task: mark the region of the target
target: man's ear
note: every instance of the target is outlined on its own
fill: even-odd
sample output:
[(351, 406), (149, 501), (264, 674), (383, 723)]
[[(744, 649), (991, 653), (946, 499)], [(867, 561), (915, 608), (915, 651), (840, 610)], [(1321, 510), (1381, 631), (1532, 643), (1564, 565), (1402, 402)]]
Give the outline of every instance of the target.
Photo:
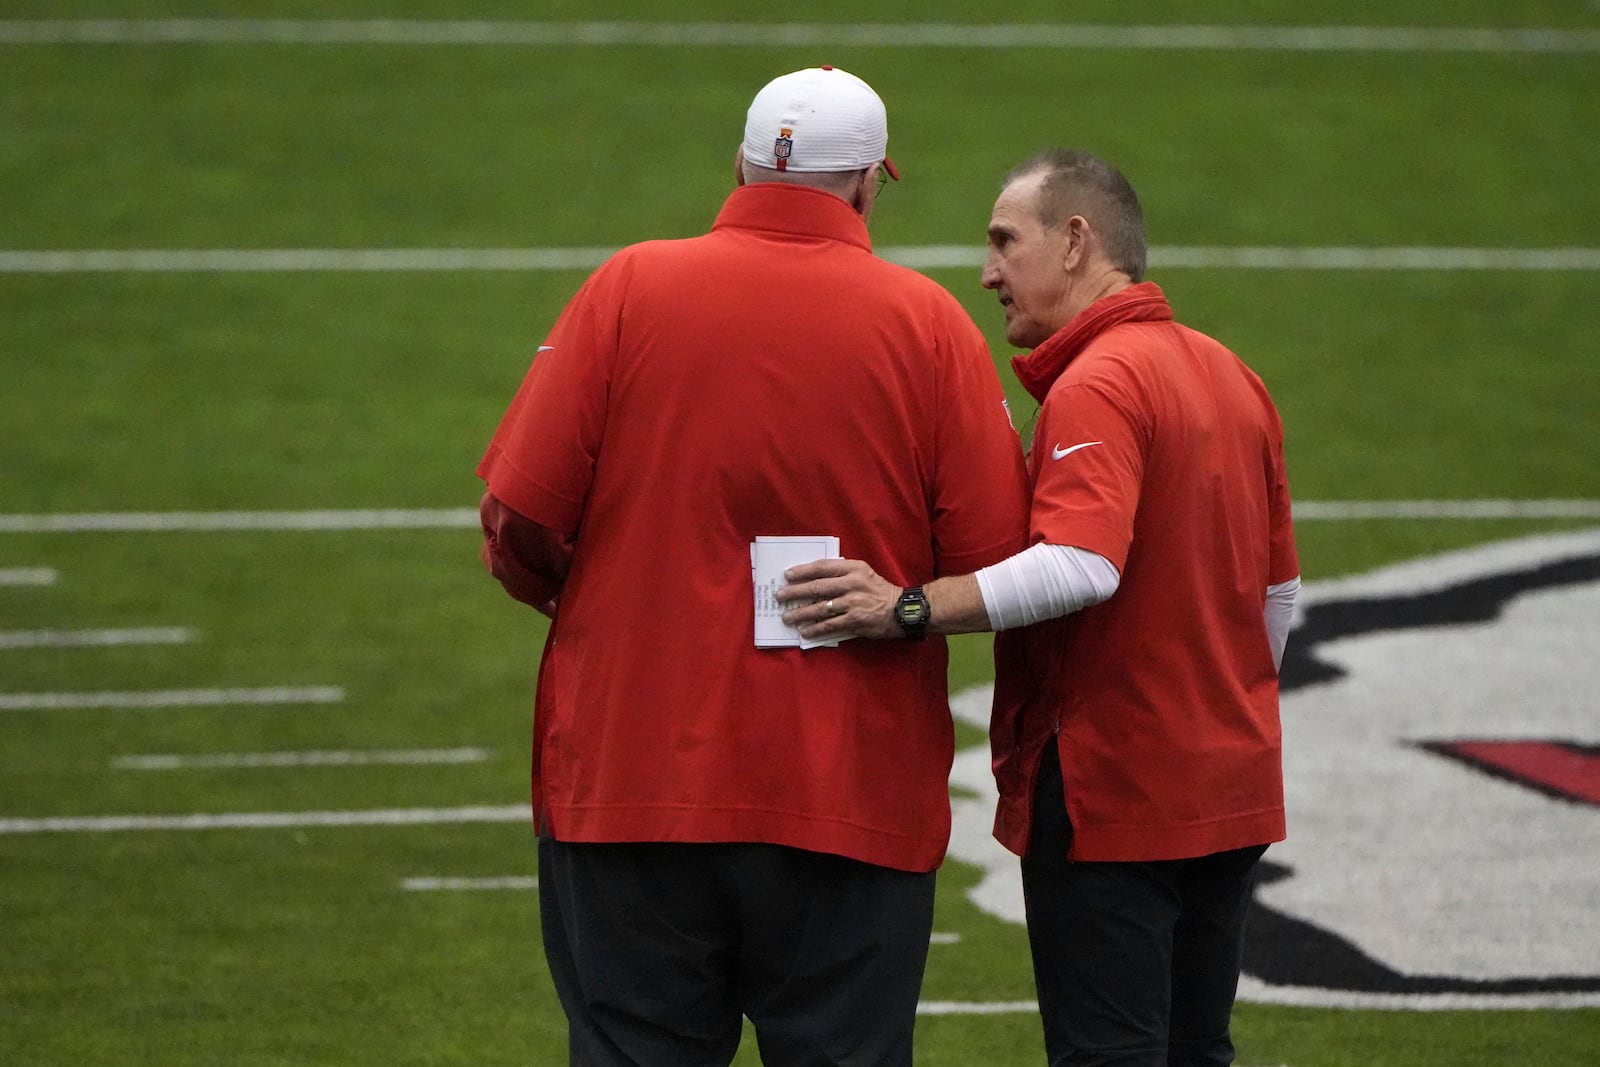
[(870, 191), (872, 184), (872, 172), (869, 167), (860, 178), (857, 183), (851, 201), (851, 206), (856, 213), (866, 219), (872, 202), (872, 196)]
[(1089, 255), (1089, 245), (1092, 239), (1092, 231), (1086, 219), (1080, 215), (1072, 215), (1063, 226), (1066, 232), (1066, 246), (1063, 256), (1064, 267), (1069, 271), (1086, 262)]
[(745, 179), (743, 169), (744, 156), (742, 143), (737, 150), (734, 161), (734, 173), (736, 185), (742, 187), (745, 183)]

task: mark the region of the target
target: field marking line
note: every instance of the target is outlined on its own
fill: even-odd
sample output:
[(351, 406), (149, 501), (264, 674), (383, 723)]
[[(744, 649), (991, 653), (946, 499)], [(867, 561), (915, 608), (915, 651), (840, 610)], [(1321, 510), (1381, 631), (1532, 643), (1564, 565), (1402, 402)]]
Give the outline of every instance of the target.
[[(0, 274), (118, 273), (564, 271), (593, 270), (618, 250), (612, 247), (525, 248), (180, 249), (0, 250)], [(1223, 246), (1156, 246), (1149, 248), (1150, 269), (1365, 271), (1496, 271), (1527, 272), (1600, 270), (1600, 247), (1525, 248), (1422, 246), (1367, 247)], [(980, 245), (937, 244), (880, 247), (881, 258), (920, 270), (982, 267), (986, 252)]]
[(0, 631), (0, 650), (28, 648), (69, 648), (190, 643), (196, 637), (194, 630), (182, 627), (154, 627), (146, 628), (54, 630)]
[(113, 708), (154, 708), (335, 703), (344, 700), (344, 689), (336, 687), (303, 687), (213, 688), (143, 691), (115, 691), (0, 693), (0, 711), (67, 710)]
[(115, 769), (156, 771), (164, 770), (305, 767), (386, 766), (401, 766), (482, 762), (490, 757), (488, 748), (457, 748), (410, 750), (344, 750), (223, 753), (190, 755), (171, 753), (125, 755), (112, 760), (110, 766)]
[(1175, 25), (879, 23), (559, 22), (471, 20), (227, 19), (164, 19), (0, 20), (0, 44), (182, 44), (437, 45), (575, 47), (833, 47), (1353, 52), (1588, 53), (1600, 51), (1600, 33), (1584, 29), (1437, 27)]
[[(1154, 245), (1147, 250), (1151, 270), (1194, 269), (1216, 270), (1323, 271), (1600, 271), (1600, 248), (1582, 247), (1548, 248), (1517, 248), (1426, 246), (1206, 246)], [(981, 268), (987, 252), (980, 246), (951, 245), (887, 246), (878, 250), (881, 257), (915, 269)], [(0, 252), (0, 270), (5, 261)]]
[(1420, 520), (1437, 519), (1460, 520), (1485, 519), (1585, 519), (1600, 518), (1600, 499), (1481, 499), (1477, 500), (1312, 501), (1295, 502), (1292, 506), (1295, 519), (1311, 521), (1356, 521), (1381, 519)]
[(1497, 994), (1475, 993), (1389, 993), (1344, 991), (1310, 987), (1290, 987), (1270, 985), (1246, 973), (1240, 980), (1237, 999), (1252, 1003), (1307, 1007), (1389, 1011), (1526, 1010), (1565, 1010), (1600, 1007), (1600, 992), (1538, 992)]
[[(480, 522), (477, 508), (353, 510), (0, 514), (0, 534), (135, 532), (314, 532), (373, 530), (478, 529)], [(1600, 499), (1555, 498), (1549, 499), (1407, 500), (1371, 501), (1295, 501), (1294, 518), (1303, 521), (1507, 519), (1600, 519)]]
[(146, 831), (192, 831), (222, 829), (330, 828), (524, 822), (532, 822), (527, 802), (516, 805), (334, 811), (202, 813), (180, 815), (69, 816), (34, 818), (0, 818), (0, 835), (59, 833), (104, 833)]
[(159, 532), (290, 531), (334, 531), (339, 530), (476, 528), (481, 524), (477, 507), (458, 508), (273, 511), (148, 512), (37, 514), (0, 515), (0, 533)]
[(963, 1002), (955, 1001), (920, 1001), (915, 1012), (919, 1015), (986, 1015), (1028, 1013), (1037, 1013), (1039, 1009), (1036, 1001)]
[(0, 273), (167, 272), (443, 271), (482, 270), (531, 271), (585, 270), (595, 268), (617, 251), (614, 247), (481, 249), (477, 248), (223, 249), (177, 249), (0, 251)]
[(401, 888), (406, 891), (465, 891), (538, 890), (539, 883), (537, 876), (501, 876), (476, 878), (460, 877), (408, 877), (401, 882)]
[(25, 586), (43, 586), (56, 584), (60, 573), (53, 568), (37, 567), (14, 567), (12, 568), (0, 568), (0, 587)]

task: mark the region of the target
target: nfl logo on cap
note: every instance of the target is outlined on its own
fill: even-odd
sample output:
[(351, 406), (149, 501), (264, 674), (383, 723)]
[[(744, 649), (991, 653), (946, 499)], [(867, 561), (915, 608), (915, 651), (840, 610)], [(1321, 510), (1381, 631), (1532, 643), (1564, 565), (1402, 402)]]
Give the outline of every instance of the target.
[(775, 78), (760, 90), (748, 109), (742, 150), (744, 159), (755, 166), (800, 173), (842, 173), (878, 165), (892, 178), (899, 179), (898, 171), (886, 155), (888, 135), (885, 108), (877, 93), (865, 82), (851, 73), (829, 66), (800, 70)]

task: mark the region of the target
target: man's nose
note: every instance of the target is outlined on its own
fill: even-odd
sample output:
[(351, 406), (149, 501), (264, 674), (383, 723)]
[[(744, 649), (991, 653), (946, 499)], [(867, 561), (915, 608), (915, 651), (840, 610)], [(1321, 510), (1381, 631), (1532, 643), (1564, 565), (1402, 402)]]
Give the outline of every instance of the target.
[(987, 289), (996, 289), (1000, 283), (1000, 274), (996, 258), (992, 251), (986, 258), (980, 274), (980, 280), (983, 287)]

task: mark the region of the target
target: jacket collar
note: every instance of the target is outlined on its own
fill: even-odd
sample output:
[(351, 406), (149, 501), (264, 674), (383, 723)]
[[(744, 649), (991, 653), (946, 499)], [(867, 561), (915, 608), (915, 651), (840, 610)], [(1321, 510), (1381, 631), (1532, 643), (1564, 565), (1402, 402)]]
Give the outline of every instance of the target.
[(760, 182), (738, 187), (727, 198), (712, 229), (728, 227), (763, 231), (796, 238), (829, 239), (855, 245), (867, 251), (872, 248), (865, 221), (844, 200), (830, 193), (810, 187), (773, 182)]
[(1160, 288), (1154, 282), (1141, 282), (1126, 287), (1094, 302), (1033, 350), (1013, 357), (1012, 366), (1017, 379), (1041, 405), (1052, 385), (1075, 357), (1083, 351), (1094, 338), (1111, 327), (1128, 322), (1172, 320), (1172, 311)]

